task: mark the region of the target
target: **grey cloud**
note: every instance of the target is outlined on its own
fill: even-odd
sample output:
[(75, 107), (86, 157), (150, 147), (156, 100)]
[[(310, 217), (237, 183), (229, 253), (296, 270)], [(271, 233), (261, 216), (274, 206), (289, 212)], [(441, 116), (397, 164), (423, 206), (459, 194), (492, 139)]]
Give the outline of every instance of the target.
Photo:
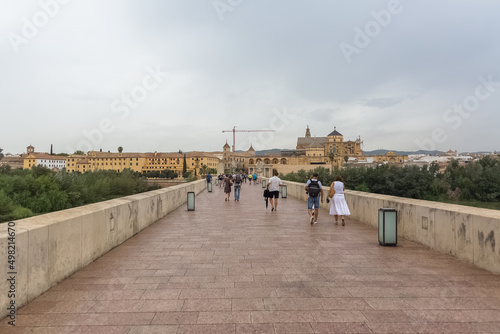
[[(315, 1), (261, 0), (243, 1), (221, 21), (210, 0), (144, 0), (85, 0), (69, 4), (17, 54), (13, 53), (5, 37), (0, 42), (1, 56), (0, 110), (7, 115), (9, 124), (24, 124), (28, 119), (37, 124), (19, 132), (15, 126), (3, 127), (0, 138), (5, 151), (22, 152), (29, 143), (40, 146), (53, 142), (59, 147), (82, 140), (82, 131), (95, 128), (102, 117), (113, 117), (109, 110), (112, 101), (142, 82), (145, 67), (160, 64), (164, 70), (173, 73), (168, 83), (145, 100), (126, 122), (117, 122), (115, 131), (106, 135), (103, 143), (115, 149), (116, 144), (145, 151), (176, 151), (182, 142), (184, 150), (219, 150), (228, 137), (220, 130), (233, 128), (267, 128), (272, 109), (286, 107), (297, 116), (285, 129), (274, 136), (273, 146), (294, 147), (297, 136), (303, 136), (307, 123), (318, 137), (329, 133), (334, 125), (350, 140), (362, 135), (368, 148), (413, 149), (415, 138), (427, 138), (435, 127), (442, 127), (449, 138), (442, 149), (469, 147), (491, 150), (500, 139), (500, 133), (490, 130), (499, 120), (496, 106), (500, 104), (500, 88), (463, 122), (471, 138), (463, 138), (442, 119), (444, 111), (474, 92), (478, 76), (491, 74), (500, 81), (500, 24), (498, 20), (500, 2), (486, 0), (400, 1), (404, 9), (348, 63), (339, 48), (341, 42), (353, 43), (355, 26), (364, 29), (366, 23), (374, 20), (371, 12), (387, 9), (388, 1)], [(16, 4), (2, 6), (0, 32), (4, 35), (21, 24), (20, 17), (32, 13), (37, 4), (32, 4), (24, 11)], [(58, 134), (62, 126), (72, 129), (63, 136)], [(59, 118), (69, 124), (56, 124)]]

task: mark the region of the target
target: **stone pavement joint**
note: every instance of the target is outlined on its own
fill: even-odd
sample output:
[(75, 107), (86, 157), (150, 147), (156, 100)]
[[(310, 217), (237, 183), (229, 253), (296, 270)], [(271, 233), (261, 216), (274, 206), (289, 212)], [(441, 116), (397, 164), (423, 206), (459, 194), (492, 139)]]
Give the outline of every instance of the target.
[(16, 319), (16, 327), (9, 326), (6, 318), (0, 322), (0, 333), (91, 333), (122, 334), (162, 333), (469, 333), (500, 333), (500, 276), (404, 239), (398, 238), (398, 247), (383, 247), (378, 245), (377, 230), (347, 218), (345, 227), (336, 224), (326, 210), (320, 209), (318, 224), (309, 224), (306, 203), (293, 198), (280, 199), (277, 213), (265, 208), (262, 185), (242, 185), (240, 202), (225, 202), (222, 189), (214, 185), (212, 193), (203, 192), (196, 197), (196, 210), (188, 212), (185, 206), (178, 209), (46, 292), (19, 310)]

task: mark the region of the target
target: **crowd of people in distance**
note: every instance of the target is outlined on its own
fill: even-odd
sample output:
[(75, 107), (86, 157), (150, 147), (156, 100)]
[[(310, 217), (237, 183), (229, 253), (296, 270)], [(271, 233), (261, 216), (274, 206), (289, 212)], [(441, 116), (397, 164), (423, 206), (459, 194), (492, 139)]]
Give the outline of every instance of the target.
[[(217, 181), (219, 188), (224, 188), (225, 197), (225, 201), (230, 201), (230, 194), (232, 193), (232, 189), (234, 186), (234, 201), (239, 201), (240, 197), (241, 189), (241, 185), (248, 182), (251, 186), (253, 180), (256, 185), (258, 181), (258, 174), (254, 174), (240, 173), (238, 172), (234, 174), (222, 174), (222, 173), (217, 176)], [(211, 182), (212, 177), (209, 173), (207, 176), (207, 182)]]
[[(330, 204), (329, 214), (334, 216), (336, 226), (341, 217), (342, 226), (345, 226), (345, 217), (351, 214), (344, 196), (345, 186), (340, 176), (337, 176), (335, 180), (330, 186), (326, 201)], [(217, 177), (217, 182), (220, 188), (223, 188), (226, 202), (230, 201), (230, 196), (234, 189), (234, 201), (239, 202), (242, 184), (248, 182), (250, 186), (253, 180), (254, 184), (258, 184), (258, 174), (237, 173), (233, 174), (219, 174)], [(323, 186), (318, 178), (318, 174), (314, 173), (305, 185), (305, 189), (307, 196), (307, 205), (310, 225), (317, 224), (320, 202), (323, 203), (324, 199)], [(266, 196), (270, 201), (272, 212), (277, 212), (279, 194), (283, 184), (276, 171), (274, 174), (267, 182), (266, 191)], [(209, 172), (206, 179), (208, 183), (212, 183), (212, 177)]]

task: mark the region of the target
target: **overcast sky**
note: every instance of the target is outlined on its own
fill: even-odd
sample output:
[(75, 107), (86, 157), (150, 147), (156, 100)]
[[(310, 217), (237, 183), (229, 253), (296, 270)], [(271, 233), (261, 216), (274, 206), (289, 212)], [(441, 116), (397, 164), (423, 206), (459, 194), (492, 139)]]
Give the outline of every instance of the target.
[(256, 149), (295, 148), (297, 137), (304, 136), (307, 124), (313, 136), (326, 136), (336, 126), (346, 140), (363, 139), (365, 151), (380, 148), (399, 150), (431, 149), (468, 151), (499, 150), (500, 90), (500, 2), (495, 0), (399, 1), (265, 0), (73, 0), (3, 0), (0, 15), (0, 106), (1, 117), (0, 146), (5, 152), (22, 153), (30, 143), (39, 151), (49, 151), (52, 143), (56, 152), (96, 149), (116, 151), (122, 145), (125, 152), (221, 150), (226, 140), (232, 144), (232, 135), (221, 130), (272, 129), (275, 133), (237, 133), (236, 148), (247, 150), (251, 142)]

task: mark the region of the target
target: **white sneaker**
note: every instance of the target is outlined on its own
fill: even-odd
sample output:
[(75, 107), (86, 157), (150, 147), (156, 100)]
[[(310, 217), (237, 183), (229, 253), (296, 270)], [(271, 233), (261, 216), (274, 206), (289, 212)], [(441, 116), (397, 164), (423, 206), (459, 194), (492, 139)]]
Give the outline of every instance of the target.
[(315, 220), (313, 224), (317, 224), (317, 220), (316, 222)]

